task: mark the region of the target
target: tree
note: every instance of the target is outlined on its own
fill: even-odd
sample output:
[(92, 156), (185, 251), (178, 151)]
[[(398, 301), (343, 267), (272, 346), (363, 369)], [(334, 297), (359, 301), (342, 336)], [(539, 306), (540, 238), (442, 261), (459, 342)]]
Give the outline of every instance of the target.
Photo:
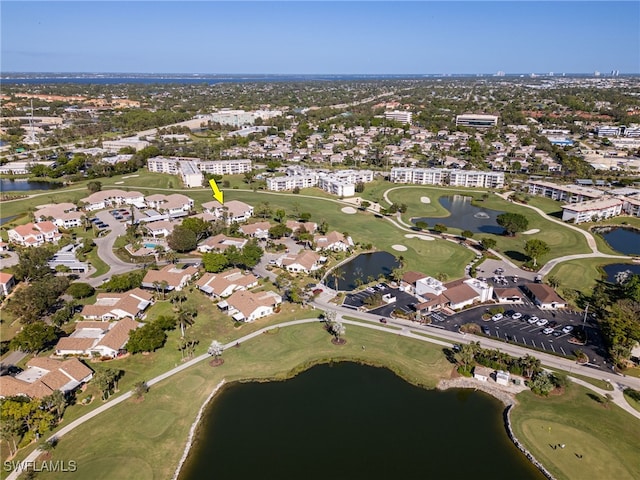
[(263, 202), (256, 207), (254, 211), (255, 215), (260, 217), (264, 219), (268, 217), (272, 214), (272, 210), (269, 204), (269, 202)]
[(126, 273), (112, 276), (109, 281), (103, 284), (102, 288), (109, 292), (124, 292), (132, 289), (141, 287), (145, 272), (141, 270)]
[(13, 337), (10, 343), (12, 349), (36, 354), (42, 350), (48, 345), (57, 340), (58, 336), (56, 327), (48, 325), (40, 321), (26, 325), (18, 334)]
[(46, 396), (42, 399), (42, 403), (43, 407), (53, 412), (57, 420), (61, 420), (67, 405), (68, 405), (68, 401), (64, 394), (59, 390), (54, 390), (51, 395)]
[(127, 351), (133, 354), (141, 352), (152, 352), (163, 346), (166, 340), (167, 336), (163, 329), (156, 322), (151, 322), (142, 327), (130, 332), (128, 341), (126, 345)]
[(176, 317), (169, 315), (159, 315), (153, 322), (159, 326), (162, 330), (166, 331), (175, 329), (176, 325)]
[(371, 203), (367, 201), (363, 201), (360, 203), (360, 207), (363, 211), (364, 210), (368, 209), (371, 205)]
[(202, 255), (203, 264), (206, 271), (213, 273), (218, 273), (222, 271), (228, 267), (229, 263), (227, 258), (225, 254), (221, 253), (209, 252)]
[(149, 387), (146, 381), (142, 380), (140, 381), (135, 383), (134, 386), (134, 393), (135, 397), (139, 399), (143, 397), (149, 390)]
[(554, 276), (551, 276), (547, 278), (547, 283), (553, 288), (558, 288), (560, 285), (560, 280), (558, 277)]
[(117, 389), (117, 383), (123, 372), (109, 368), (108, 368), (106, 369), (97, 371), (94, 377), (94, 381), (99, 390), (101, 391), (103, 400), (107, 400), (112, 393)]
[(524, 216), (520, 214), (507, 212), (502, 214), (498, 215), (496, 219), (497, 223), (505, 229), (505, 233), (509, 236), (515, 236), (516, 233), (521, 232), (526, 230), (528, 226), (528, 219)]
[(463, 367), (468, 367), (473, 364), (475, 357), (476, 347), (472, 344), (461, 344), (459, 349), (455, 356), (456, 361)]
[(330, 328), (330, 332), (335, 336), (336, 341), (340, 342), (342, 341), (341, 337), (346, 333), (346, 328), (341, 322), (335, 321), (331, 324)]
[(51, 275), (51, 269), (48, 264), (55, 252), (55, 246), (48, 245), (37, 247), (27, 247), (17, 250), (19, 262), (14, 268), (14, 274), (17, 280), (21, 280), (28, 282), (34, 279), (39, 279)]
[(189, 307), (181, 307), (177, 312), (177, 322), (180, 326), (181, 333), (181, 337), (185, 337), (185, 328), (193, 324), (195, 317), (197, 314), (196, 310)]
[(178, 252), (188, 252), (194, 250), (197, 245), (197, 238), (195, 233), (188, 228), (179, 225), (174, 228), (172, 233), (167, 238), (167, 243), (169, 247)]
[(218, 341), (217, 340), (213, 340), (208, 348), (207, 353), (217, 359), (223, 354), (224, 348), (222, 344)]
[(326, 234), (329, 228), (328, 222), (327, 221), (323, 219), (318, 225), (318, 229), (317, 227), (318, 233), (319, 233), (323, 235)]
[(192, 231), (196, 236), (196, 243), (205, 238), (209, 236), (211, 229), (211, 224), (203, 219), (196, 217), (189, 217), (184, 219), (181, 226)]
[(537, 265), (537, 258), (542, 255), (549, 253), (550, 249), (547, 243), (541, 240), (537, 239), (532, 239), (527, 241), (526, 241), (524, 249), (527, 254), (533, 261), (533, 266), (536, 267)]
[(554, 384), (551, 379), (550, 375), (543, 371), (541, 371), (534, 375), (532, 380), (527, 383), (531, 389), (533, 393), (543, 396), (547, 396), (554, 388)]
[(443, 233), (447, 231), (448, 229), (446, 225), (439, 223), (435, 225), (433, 229), (438, 233), (442, 234)]
[(66, 293), (70, 295), (76, 299), (86, 298), (91, 296), (95, 293), (95, 289), (87, 283), (77, 282), (71, 284), (67, 289)]
[(526, 377), (532, 378), (536, 373), (540, 371), (541, 365), (541, 361), (537, 358), (528, 354), (521, 358), (520, 358), (519, 362), (524, 372)]
[(242, 252), (242, 263), (245, 268), (250, 269), (256, 266), (259, 262), (264, 253), (263, 249), (258, 245), (257, 240), (252, 239), (243, 247)]
[(427, 230), (428, 228), (428, 223), (424, 221), (417, 221), (415, 224), (415, 226), (421, 230)]
[(283, 219), (286, 218), (286, 211), (283, 209), (277, 209), (275, 212), (274, 217), (277, 222), (282, 222)]
[(483, 248), (483, 249), (488, 250), (495, 248), (497, 242), (494, 238), (485, 237), (481, 239), (481, 244)]
[(472, 231), (468, 230), (465, 230), (460, 234), (465, 238), (471, 238), (475, 235), (474, 234)]
[(292, 234), (292, 229), (287, 227), (284, 223), (279, 223), (268, 230), (270, 237), (278, 239), (284, 236), (288, 236)]
[(87, 188), (91, 193), (95, 193), (102, 190), (102, 183), (99, 181), (95, 181), (95, 180), (87, 183)]
[(311, 218), (312, 217), (311, 213), (306, 212), (302, 212), (299, 216), (299, 220), (303, 222), (308, 222)]

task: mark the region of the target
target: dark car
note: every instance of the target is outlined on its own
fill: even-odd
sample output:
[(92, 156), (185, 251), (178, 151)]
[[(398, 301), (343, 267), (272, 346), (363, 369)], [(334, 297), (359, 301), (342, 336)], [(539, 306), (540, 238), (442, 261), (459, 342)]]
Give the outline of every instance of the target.
[(505, 315), (509, 317), (512, 317), (516, 312), (513, 310), (509, 310), (505, 312)]
[(379, 319), (380, 323), (386, 324), (387, 322), (386, 318), (382, 317)]
[(485, 335), (490, 335), (490, 331), (488, 327), (486, 326), (482, 326), (482, 333), (487, 334)]

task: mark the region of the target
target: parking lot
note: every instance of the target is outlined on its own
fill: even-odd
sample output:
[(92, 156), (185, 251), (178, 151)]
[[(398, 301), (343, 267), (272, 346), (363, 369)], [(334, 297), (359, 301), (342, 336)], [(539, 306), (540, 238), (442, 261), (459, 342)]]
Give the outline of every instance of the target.
[[(501, 305), (508, 312), (519, 313), (521, 317), (515, 318), (505, 313), (501, 319), (493, 320), (483, 320), (483, 314), (487, 313), (487, 308), (476, 308), (446, 317), (442, 313), (430, 316), (433, 324), (452, 331), (457, 331), (462, 324), (469, 323), (475, 323), (480, 325), (485, 335), (498, 338), (530, 347), (566, 356), (572, 356), (575, 350), (581, 350), (589, 356), (590, 364), (606, 367), (604, 360), (605, 354), (604, 343), (598, 327), (592, 317), (587, 317), (586, 322), (583, 315), (579, 312), (565, 311), (544, 311), (534, 306), (531, 302), (519, 305)], [(586, 334), (587, 344), (583, 345), (576, 343), (575, 334), (579, 335), (583, 330)], [(537, 323), (543, 320), (547, 321), (543, 326)], [(534, 315), (538, 320), (533, 324)]]
[(416, 298), (409, 294), (396, 288), (392, 288), (386, 284), (382, 283), (374, 287), (369, 287), (369, 290), (364, 290), (351, 294), (347, 294), (344, 301), (343, 306), (348, 308), (357, 309), (366, 306), (364, 300), (378, 292), (382, 295), (389, 294), (396, 299), (395, 301), (371, 310), (369, 313), (385, 317), (389, 317), (394, 310), (398, 309), (407, 313), (415, 312), (414, 306), (417, 302)]

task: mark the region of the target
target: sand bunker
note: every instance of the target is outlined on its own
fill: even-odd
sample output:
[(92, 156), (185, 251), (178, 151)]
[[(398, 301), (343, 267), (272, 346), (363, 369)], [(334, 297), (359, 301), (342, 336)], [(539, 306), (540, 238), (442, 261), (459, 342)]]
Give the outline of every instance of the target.
[(124, 184), (124, 181), (119, 181), (117, 182), (113, 182), (116, 184)]
[(540, 230), (538, 229), (533, 229), (523, 232), (523, 234), (528, 235), (534, 234), (540, 232)]
[(405, 234), (405, 237), (408, 238), (415, 238), (423, 240), (432, 241), (434, 240), (434, 238), (429, 236), (424, 235), (412, 234)]
[(429, 204), (431, 202), (429, 197), (423, 196), (422, 196), (420, 200), (422, 203)]
[(341, 209), (342, 212), (346, 214), (353, 214), (357, 213), (357, 210), (355, 208), (351, 207), (345, 207)]
[(392, 248), (397, 251), (407, 251), (407, 247), (403, 245), (395, 244), (396, 245), (392, 245)]

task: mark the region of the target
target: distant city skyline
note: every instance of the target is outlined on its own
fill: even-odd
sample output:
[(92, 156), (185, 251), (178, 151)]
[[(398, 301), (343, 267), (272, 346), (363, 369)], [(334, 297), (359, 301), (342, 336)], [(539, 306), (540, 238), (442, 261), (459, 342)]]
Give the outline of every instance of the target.
[(635, 1), (607, 2), (590, 1), (544, 2), (501, 1), (441, 2), (204, 2), (147, 1), (143, 2), (20, 2), (3, 0), (1, 6), (1, 72), (57, 72), (251, 74), (378, 74), (553, 73), (558, 76), (564, 73), (640, 73), (640, 3)]

